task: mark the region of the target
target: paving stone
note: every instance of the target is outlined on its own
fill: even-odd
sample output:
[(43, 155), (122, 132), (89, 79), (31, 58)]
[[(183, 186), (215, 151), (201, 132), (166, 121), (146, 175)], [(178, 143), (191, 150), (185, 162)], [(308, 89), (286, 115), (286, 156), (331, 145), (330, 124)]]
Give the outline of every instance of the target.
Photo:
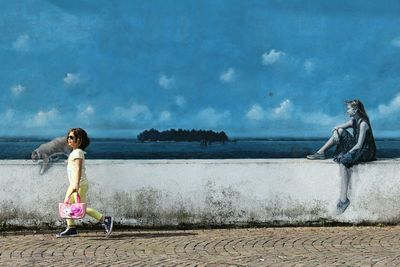
[(115, 266), (400, 266), (400, 227), (396, 226), (386, 227), (335, 227), (327, 228), (320, 227), (236, 229), (216, 230), (171, 231), (115, 231), (110, 238), (105, 238), (101, 232), (85, 232), (78, 237), (58, 239), (52, 234), (3, 233), (0, 237), (0, 266), (59, 266), (63, 265), (90, 266), (110, 265)]

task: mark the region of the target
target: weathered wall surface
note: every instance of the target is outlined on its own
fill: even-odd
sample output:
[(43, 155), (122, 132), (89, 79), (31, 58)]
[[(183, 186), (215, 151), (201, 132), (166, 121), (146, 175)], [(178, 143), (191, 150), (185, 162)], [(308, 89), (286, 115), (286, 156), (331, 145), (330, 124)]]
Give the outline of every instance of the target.
[[(329, 160), (321, 161), (309, 161), (301, 159), (273, 159), (253, 160), (239, 159), (241, 160), (87, 160), (87, 169), (90, 185), (88, 197), (90, 206), (115, 217), (117, 222), (125, 225), (158, 226), (185, 224), (215, 224), (270, 223), (279, 222), (294, 224), (325, 219), (343, 222), (352, 222), (391, 223), (400, 221), (400, 163), (395, 159), (378, 161), (354, 167), (352, 171), (350, 195), (351, 204), (344, 214), (338, 216), (334, 213), (339, 193), (340, 178), (338, 165)], [(0, 224), (24, 226), (41, 225), (58, 225), (63, 223), (58, 217), (57, 210), (58, 202), (62, 201), (67, 187), (66, 168), (64, 163), (56, 163), (43, 175), (39, 175), (39, 166), (29, 161), (19, 160), (2, 160), (0, 164)]]

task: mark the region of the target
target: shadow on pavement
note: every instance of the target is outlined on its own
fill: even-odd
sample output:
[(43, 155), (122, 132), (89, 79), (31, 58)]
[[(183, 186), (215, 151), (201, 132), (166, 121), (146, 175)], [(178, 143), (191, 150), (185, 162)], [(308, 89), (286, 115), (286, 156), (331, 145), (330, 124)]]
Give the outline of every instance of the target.
[(87, 239), (92, 240), (122, 240), (138, 238), (141, 239), (162, 238), (169, 237), (190, 236), (199, 235), (196, 233), (181, 233), (183, 232), (176, 233), (172, 233), (168, 232), (170, 233), (115, 233), (108, 237), (91, 236), (87, 236), (90, 237)]

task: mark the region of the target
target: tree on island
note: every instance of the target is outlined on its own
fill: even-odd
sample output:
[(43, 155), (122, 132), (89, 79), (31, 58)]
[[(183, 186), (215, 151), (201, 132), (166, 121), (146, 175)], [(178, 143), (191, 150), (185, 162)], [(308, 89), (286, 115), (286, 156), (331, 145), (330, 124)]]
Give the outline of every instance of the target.
[(195, 141), (202, 142), (224, 142), (229, 140), (225, 132), (223, 131), (219, 132), (215, 132), (210, 130), (187, 130), (177, 129), (179, 130), (172, 129), (160, 132), (153, 128), (152, 129), (141, 132), (137, 137), (138, 140), (142, 142), (147, 141), (174, 141), (179, 142), (184, 141), (191, 142)]

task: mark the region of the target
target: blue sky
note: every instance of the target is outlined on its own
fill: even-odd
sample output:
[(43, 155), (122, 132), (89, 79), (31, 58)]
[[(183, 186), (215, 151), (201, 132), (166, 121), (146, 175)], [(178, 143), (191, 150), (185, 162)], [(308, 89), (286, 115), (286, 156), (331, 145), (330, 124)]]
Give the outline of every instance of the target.
[(225, 130), (230, 137), (294, 136), (298, 137), (327, 136), (332, 127), (346, 120), (344, 100), (357, 98), (363, 101), (370, 116), (375, 135), (379, 137), (400, 137), (400, 1), (273, 1), (205, 1), (133, 1), (100, 0), (62, 1), (17, 0), (13, 1), (1, 1), (0, 19), (0, 67), (0, 136), (62, 136), (69, 127), (84, 127), (92, 137), (135, 137), (140, 131), (154, 127), (163, 130), (171, 128)]

